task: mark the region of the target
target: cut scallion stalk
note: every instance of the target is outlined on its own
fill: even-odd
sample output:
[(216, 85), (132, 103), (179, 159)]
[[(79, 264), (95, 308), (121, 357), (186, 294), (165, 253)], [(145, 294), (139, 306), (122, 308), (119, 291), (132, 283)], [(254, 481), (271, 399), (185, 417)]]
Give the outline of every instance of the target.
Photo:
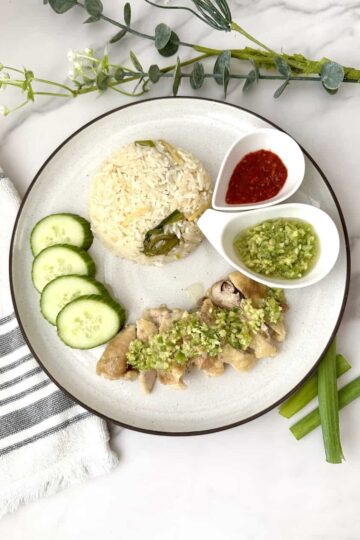
[[(292, 426), (290, 429), (297, 440), (299, 440), (321, 425), (319, 408), (316, 408)], [(339, 409), (342, 409), (356, 399), (360, 397), (360, 377), (358, 377), (339, 390), (338, 395), (338, 399)]]
[(324, 444), (327, 462), (335, 464), (342, 462), (343, 456), (340, 439), (339, 418), (338, 396), (336, 376), (336, 345), (334, 340), (328, 349), (318, 368), (318, 387), (319, 409)]
[[(290, 418), (308, 404), (311, 400), (317, 396), (318, 392), (318, 375), (317, 371), (312, 377), (308, 379), (300, 389), (280, 406), (279, 413), (286, 418)], [(339, 354), (336, 357), (336, 376), (339, 377), (350, 369), (351, 366), (343, 355)]]

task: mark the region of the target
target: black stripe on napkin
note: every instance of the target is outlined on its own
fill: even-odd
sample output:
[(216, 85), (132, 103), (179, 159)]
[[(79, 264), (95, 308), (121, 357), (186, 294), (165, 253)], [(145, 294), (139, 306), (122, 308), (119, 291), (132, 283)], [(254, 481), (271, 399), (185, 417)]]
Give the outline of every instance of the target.
[(0, 336), (0, 357), (4, 356), (14, 351), (24, 345), (25, 345), (25, 341), (23, 336), (19, 327), (16, 328), (7, 333)]
[(27, 354), (19, 359), (3, 367), (0, 367), (0, 375), (19, 366), (33, 358), (31, 354)]
[(3, 390), (10, 387), (15, 385), (20, 382), (32, 376), (41, 372), (43, 371), (40, 367), (37, 367), (17, 377), (4, 383), (0, 384), (0, 390)]
[(12, 314), (0, 319), (0, 325), (3, 325), (9, 322), (14, 319), (15, 319), (15, 313), (12, 313)]
[(46, 379), (34, 385), (35, 386), (30, 387), (23, 391), (8, 397), (2, 400), (0, 400), (0, 407), (22, 398), (52, 383), (50, 379)]
[(68, 426), (81, 420), (91, 415), (91, 412), (84, 412), (80, 414), (70, 419), (69, 419), (58, 425), (48, 429), (40, 433), (9, 446), (1, 450), (0, 451), (0, 457), (10, 452), (35, 441), (41, 439), (57, 432)]
[(34, 426), (41, 422), (66, 410), (75, 405), (71, 398), (60, 390), (56, 390), (51, 394), (21, 409), (9, 413), (0, 417), (0, 439), (4, 438)]

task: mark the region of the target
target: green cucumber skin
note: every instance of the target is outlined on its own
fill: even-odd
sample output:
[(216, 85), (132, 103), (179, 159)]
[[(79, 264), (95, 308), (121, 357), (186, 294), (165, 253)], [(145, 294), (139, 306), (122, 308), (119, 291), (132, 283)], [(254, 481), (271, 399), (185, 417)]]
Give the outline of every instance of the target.
[[(54, 216), (57, 217), (68, 217), (72, 218), (78, 222), (82, 227), (84, 234), (84, 240), (82, 245), (79, 249), (88, 250), (92, 244), (93, 240), (93, 235), (89, 221), (82, 217), (76, 214), (70, 213), (55, 213), (44, 217), (35, 224), (31, 232), (30, 237), (30, 244), (31, 252), (35, 258), (42, 250), (40, 252), (36, 253), (33, 247), (33, 240), (34, 234), (39, 225), (43, 223), (49, 218)], [(60, 244), (53, 244), (44, 248), (45, 249), (54, 245), (62, 245)], [(74, 247), (79, 247), (78, 245)]]
[(44, 319), (48, 321), (51, 325), (56, 326), (56, 322), (57, 321), (53, 322), (45, 315), (43, 307), (43, 300), (46, 294), (46, 289), (57, 281), (57, 282), (63, 280), (67, 278), (80, 278), (85, 281), (89, 283), (94, 285), (98, 289), (98, 293), (100, 296), (107, 297), (111, 298), (109, 293), (105, 286), (101, 283), (92, 277), (84, 275), (70, 274), (66, 275), (60, 276), (49, 282), (44, 288), (41, 294), (40, 300), (39, 302), (41, 314), (43, 315)]
[[(94, 277), (96, 272), (96, 267), (94, 262), (90, 255), (85, 251), (81, 249), (71, 245), (67, 244), (55, 244), (57, 245), (50, 246), (41, 251), (35, 258), (32, 265), (32, 280), (35, 287), (39, 292), (43, 292), (36, 287), (34, 279), (34, 269), (36, 265), (37, 258), (44, 256), (44, 254), (49, 252), (50, 250), (54, 250), (60, 248), (65, 248), (79, 254), (82, 258), (86, 265), (88, 271), (86, 275), (89, 277)], [(67, 275), (66, 273), (62, 275)]]
[[(112, 297), (97, 295), (85, 295), (77, 298), (65, 306), (59, 313), (56, 320), (57, 334), (61, 341), (66, 345), (71, 348), (81, 350), (88, 350), (99, 346), (109, 342), (123, 327), (125, 323), (126, 319), (126, 312), (122, 305), (115, 301), (110, 298)], [(107, 338), (103, 341), (97, 343), (91, 347), (75, 347), (70, 345), (62, 338), (61, 333), (61, 319), (64, 315), (66, 313), (66, 309), (78, 302), (86, 300), (91, 300), (103, 303), (114, 310), (118, 317), (119, 325), (117, 330), (111, 337)]]

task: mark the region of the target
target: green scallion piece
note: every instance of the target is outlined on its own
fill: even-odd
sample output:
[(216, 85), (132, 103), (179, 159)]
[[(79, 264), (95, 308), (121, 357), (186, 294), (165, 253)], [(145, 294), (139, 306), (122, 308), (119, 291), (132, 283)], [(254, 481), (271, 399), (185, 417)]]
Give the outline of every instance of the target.
[(155, 143), (151, 140), (138, 140), (134, 142), (136, 143), (134, 144), (141, 146), (155, 147)]
[[(290, 418), (308, 404), (311, 400), (317, 396), (318, 392), (318, 375), (317, 371), (312, 377), (308, 379), (300, 389), (280, 406), (279, 413), (286, 418)], [(351, 366), (344, 356), (339, 353), (336, 357), (336, 376), (338, 378), (350, 369)]]
[[(292, 426), (290, 429), (297, 440), (299, 440), (321, 425), (319, 408), (316, 408)], [(358, 377), (339, 390), (338, 395), (338, 399), (339, 409), (342, 409), (356, 399), (360, 397), (360, 377)]]
[(324, 444), (327, 462), (335, 464), (342, 462), (343, 456), (340, 438), (339, 417), (338, 396), (336, 376), (336, 344), (334, 340), (328, 349), (318, 368), (318, 387), (319, 409)]
[(164, 228), (165, 226), (185, 219), (185, 217), (179, 210), (175, 210), (155, 227), (146, 233), (143, 244), (143, 251), (146, 256), (167, 255), (180, 241), (175, 233), (164, 233)]

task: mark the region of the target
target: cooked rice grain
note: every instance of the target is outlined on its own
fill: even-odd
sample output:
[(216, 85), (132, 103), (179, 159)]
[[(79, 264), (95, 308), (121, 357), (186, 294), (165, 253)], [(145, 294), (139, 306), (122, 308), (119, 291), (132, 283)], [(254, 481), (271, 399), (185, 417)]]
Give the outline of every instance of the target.
[[(190, 153), (163, 141), (154, 141), (155, 147), (144, 146), (133, 143), (126, 145), (111, 155), (102, 165), (92, 181), (89, 200), (89, 212), (93, 231), (114, 254), (139, 263), (160, 265), (184, 257), (198, 246), (202, 239), (202, 235), (195, 221), (210, 204), (212, 185), (209, 175), (200, 161)], [(187, 219), (166, 226), (166, 232), (174, 232), (180, 240), (179, 244), (166, 255), (148, 257), (143, 254), (143, 243), (146, 232), (155, 227), (175, 210), (182, 212)]]

